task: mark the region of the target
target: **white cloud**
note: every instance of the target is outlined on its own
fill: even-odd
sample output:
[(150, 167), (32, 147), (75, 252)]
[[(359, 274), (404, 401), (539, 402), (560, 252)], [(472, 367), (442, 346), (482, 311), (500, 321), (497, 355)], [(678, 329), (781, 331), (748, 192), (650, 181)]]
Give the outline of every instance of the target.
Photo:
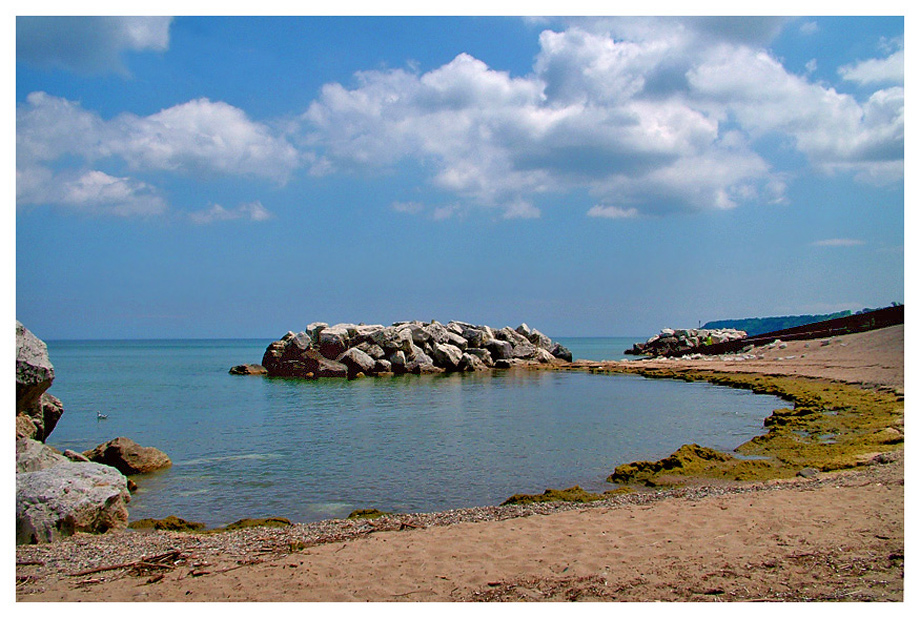
[(498, 210), (505, 217), (537, 217), (541, 196), (585, 188), (606, 212), (660, 213), (732, 208), (748, 203), (784, 203), (788, 175), (777, 173), (752, 144), (760, 137), (776, 133), (827, 173), (850, 173), (863, 180), (897, 180), (899, 163), (903, 168), (903, 89), (880, 90), (863, 102), (793, 74), (758, 45), (774, 36), (785, 20), (699, 20), (569, 20), (577, 25), (561, 32), (543, 31), (532, 74), (514, 77), (465, 54), (425, 74), (401, 70), (360, 72), (353, 87), (329, 83), (304, 115), (304, 143), (326, 171), (389, 167), (410, 158), (432, 172), (428, 180), (437, 188), (460, 196), (468, 203)]
[(863, 86), (878, 84), (891, 84), (904, 85), (904, 52), (902, 48), (885, 58), (867, 60), (844, 66), (838, 69), (839, 75), (845, 80), (855, 82)]
[(227, 209), (218, 204), (213, 204), (210, 208), (203, 210), (189, 213), (189, 219), (196, 224), (202, 225), (225, 221), (244, 220), (255, 222), (261, 222), (272, 218), (273, 216), (259, 201), (249, 203), (244, 203), (233, 209)]
[[(300, 155), (284, 138), (274, 136), (267, 126), (249, 120), (241, 110), (225, 103), (199, 99), (169, 108), (147, 117), (124, 114), (108, 121), (74, 102), (35, 91), (17, 108), (17, 204), (47, 203), (75, 207), (102, 214), (154, 214), (165, 212), (165, 202), (154, 187), (140, 179), (127, 177), (118, 170), (127, 167), (134, 175), (161, 172), (197, 177), (222, 175), (253, 176), (283, 183), (301, 162)], [(119, 189), (126, 202), (119, 209), (112, 206)], [(129, 192), (136, 199), (127, 199)]]
[(125, 51), (165, 51), (169, 45), (169, 29), (172, 21), (172, 17), (113, 17), (107, 16), (93, 17), (71, 16), (19, 16), (16, 21), (16, 42), (17, 60), (45, 68), (61, 68), (84, 73), (101, 73), (112, 72), (128, 74), (121, 57)]
[(598, 204), (587, 211), (587, 216), (592, 217), (608, 218), (613, 219), (635, 218), (639, 216), (638, 210), (634, 208), (623, 208), (615, 206), (606, 206)]
[(122, 156), (134, 169), (151, 169), (195, 173), (199, 172), (233, 175), (253, 175), (284, 182), (299, 163), (299, 156), (296, 150), (282, 138), (273, 136), (267, 126), (250, 121), (242, 110), (220, 101), (215, 102), (202, 98), (171, 107), (145, 118), (126, 114), (112, 122), (116, 135), (109, 147), (113, 153)]
[(864, 245), (865, 241), (856, 239), (842, 238), (835, 238), (831, 239), (827, 239), (813, 242), (811, 246), (824, 247), (848, 247)]
[(155, 188), (143, 182), (128, 177), (115, 177), (98, 170), (92, 170), (75, 174), (71, 172), (56, 173), (46, 167), (35, 166), (17, 170), (17, 204), (52, 204), (78, 211), (98, 215), (108, 215), (125, 217), (161, 215), (167, 211), (167, 204)]
[(801, 24), (799, 29), (800, 33), (804, 35), (813, 35), (819, 31), (819, 27), (816, 21), (808, 21)]

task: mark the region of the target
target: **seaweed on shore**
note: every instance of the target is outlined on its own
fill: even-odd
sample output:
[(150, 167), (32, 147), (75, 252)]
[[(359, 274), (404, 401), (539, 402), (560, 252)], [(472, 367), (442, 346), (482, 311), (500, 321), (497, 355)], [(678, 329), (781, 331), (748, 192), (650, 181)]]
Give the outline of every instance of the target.
[(793, 407), (777, 409), (763, 422), (768, 432), (740, 445), (734, 452), (753, 459), (743, 459), (723, 453), (713, 457), (711, 449), (700, 450), (696, 445), (686, 445), (670, 456), (656, 462), (634, 462), (617, 467), (608, 481), (651, 485), (674, 482), (674, 477), (697, 477), (743, 481), (793, 477), (805, 467), (826, 471), (853, 468), (862, 464), (874, 455), (903, 448), (903, 397), (882, 389), (871, 390), (844, 383), (821, 379), (693, 370), (645, 368), (630, 366), (609, 368), (609, 372), (635, 373), (651, 378), (681, 379), (686, 381), (705, 380), (714, 384), (749, 389), (756, 393), (771, 394), (791, 402)]
[(565, 502), (586, 503), (605, 499), (613, 495), (625, 493), (631, 490), (626, 489), (616, 489), (607, 491), (601, 494), (588, 492), (577, 485), (563, 490), (547, 489), (543, 494), (516, 494), (502, 502), (500, 506), (513, 505), (520, 505), (544, 502)]

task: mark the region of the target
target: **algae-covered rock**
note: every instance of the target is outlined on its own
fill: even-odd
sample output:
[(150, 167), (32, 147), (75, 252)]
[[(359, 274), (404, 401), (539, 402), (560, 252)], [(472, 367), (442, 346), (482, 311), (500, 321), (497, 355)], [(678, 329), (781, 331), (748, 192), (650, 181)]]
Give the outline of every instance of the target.
[(607, 480), (611, 482), (631, 483), (649, 480), (664, 473), (687, 475), (700, 475), (723, 463), (735, 460), (731, 455), (695, 444), (690, 444), (682, 446), (669, 456), (655, 462), (639, 461), (626, 464), (617, 467), (614, 472)]
[(391, 514), (374, 508), (371, 509), (357, 509), (351, 512), (346, 518), (350, 520), (365, 519), (374, 519)]
[(501, 503), (502, 506), (515, 504), (519, 505), (546, 502), (573, 502), (584, 503), (604, 499), (604, 495), (586, 491), (577, 485), (563, 490), (547, 489), (543, 494), (516, 494)]
[(257, 527), (287, 527), (292, 525), (292, 522), (286, 518), (280, 517), (270, 517), (266, 518), (246, 518), (239, 520), (217, 530), (227, 531), (234, 530)]
[(146, 518), (129, 523), (128, 528), (139, 530), (148, 530), (146, 529), (187, 532), (201, 530), (206, 527), (205, 523), (189, 521), (183, 519), (175, 516), (170, 516), (160, 519)]

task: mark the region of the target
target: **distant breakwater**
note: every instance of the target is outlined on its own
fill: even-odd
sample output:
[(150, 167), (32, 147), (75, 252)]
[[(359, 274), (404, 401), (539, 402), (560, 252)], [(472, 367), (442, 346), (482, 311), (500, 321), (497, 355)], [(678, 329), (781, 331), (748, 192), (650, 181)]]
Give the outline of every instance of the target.
[(500, 329), (458, 321), (438, 322), (403, 321), (387, 326), (380, 325), (311, 323), (300, 333), (289, 332), (266, 348), (261, 365), (237, 365), (229, 371), (235, 374), (266, 374), (270, 376), (306, 378), (336, 377), (352, 379), (365, 376), (481, 371), (539, 364), (549, 364), (572, 360), (571, 351), (525, 323), (513, 329), (507, 326)]

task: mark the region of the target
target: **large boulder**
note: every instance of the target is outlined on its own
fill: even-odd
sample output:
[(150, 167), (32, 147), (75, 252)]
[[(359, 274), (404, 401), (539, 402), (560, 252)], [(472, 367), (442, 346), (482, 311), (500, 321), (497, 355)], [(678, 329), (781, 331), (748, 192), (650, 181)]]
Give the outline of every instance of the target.
[(170, 467), (172, 463), (169, 457), (163, 452), (153, 447), (143, 447), (127, 437), (118, 437), (82, 454), (91, 461), (114, 467), (123, 474), (128, 475), (148, 473)]
[(128, 518), (127, 503), (131, 500), (125, 476), (110, 466), (94, 463), (63, 462), (43, 470), (18, 473), (16, 480), (16, 544), (40, 543), (54, 541), (77, 532), (98, 533), (126, 527)]
[(449, 371), (456, 371), (463, 355), (463, 351), (456, 346), (446, 343), (434, 343), (432, 350), (432, 358), (437, 366), (441, 367)]
[(67, 457), (56, 449), (41, 442), (27, 438), (19, 438), (16, 443), (16, 473), (32, 472), (44, 469), (70, 461)]
[(63, 413), (63, 407), (60, 400), (46, 392), (53, 382), (54, 370), (49, 358), (46, 344), (17, 321), (16, 326), (17, 355), (16, 362), (16, 390), (17, 438), (28, 437), (40, 441), (46, 440), (53, 430)]

